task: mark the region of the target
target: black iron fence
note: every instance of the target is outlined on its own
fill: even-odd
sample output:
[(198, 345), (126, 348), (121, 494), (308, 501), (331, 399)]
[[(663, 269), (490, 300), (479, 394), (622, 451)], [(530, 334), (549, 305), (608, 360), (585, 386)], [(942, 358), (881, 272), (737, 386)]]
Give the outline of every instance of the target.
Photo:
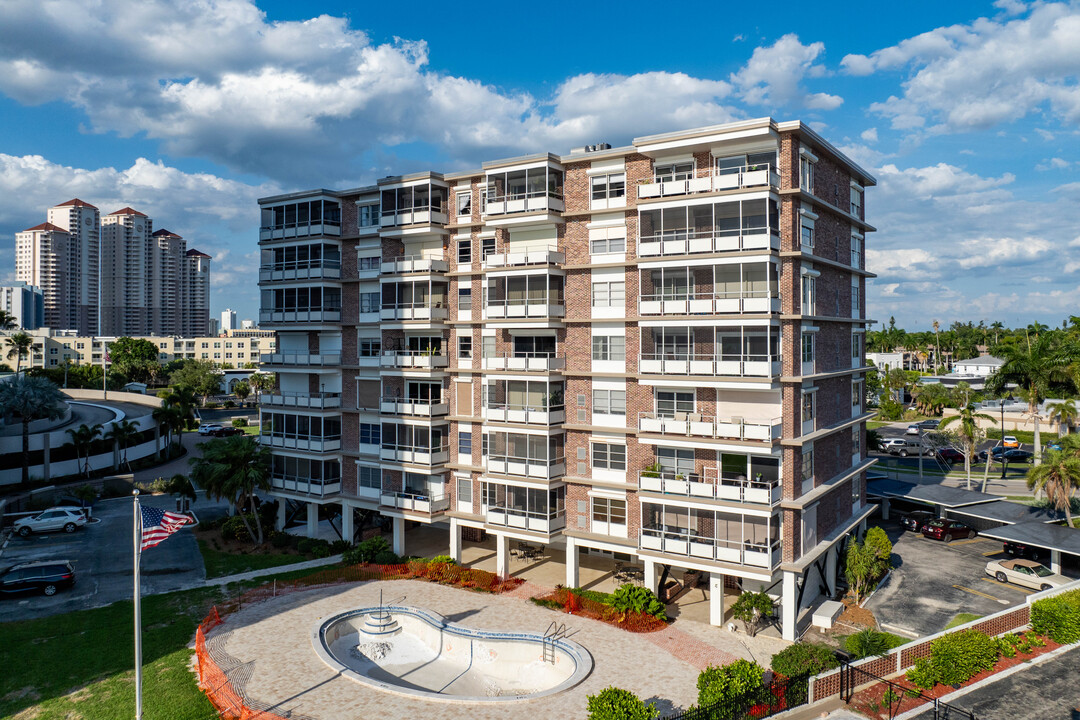
[(878, 676), (863, 669), (842, 661), (839, 673), (840, 687), (840, 698), (849, 703), (860, 687), (885, 685), (880, 699), (874, 692), (868, 702), (877, 705), (871, 709), (880, 714), (885, 712), (890, 720), (925, 703), (924, 712), (931, 713), (933, 720), (978, 720), (974, 712), (965, 710)]
[(808, 678), (790, 678), (776, 677), (768, 684), (737, 697), (730, 698), (705, 706), (693, 707), (678, 714), (667, 716), (662, 720), (755, 720), (769, 717), (806, 703), (807, 699)]

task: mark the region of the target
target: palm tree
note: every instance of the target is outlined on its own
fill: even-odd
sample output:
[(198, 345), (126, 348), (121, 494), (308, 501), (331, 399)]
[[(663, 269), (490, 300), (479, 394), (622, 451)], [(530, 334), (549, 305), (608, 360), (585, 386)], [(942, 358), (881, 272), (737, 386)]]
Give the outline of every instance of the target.
[(43, 378), (35, 377), (16, 376), (9, 381), (0, 384), (0, 416), (18, 416), (22, 426), (22, 469), (21, 480), (24, 485), (29, 484), (29, 426), (32, 421), (43, 419), (57, 419), (64, 415), (64, 397), (55, 384)]
[(182, 421), (175, 426), (178, 434), (178, 442), (182, 445), (183, 430), (190, 427), (195, 419), (194, 411), (198, 403), (198, 397), (194, 390), (185, 386), (175, 386), (163, 397), (163, 405), (171, 405), (178, 408)]
[(973, 454), (978, 442), (983, 434), (978, 426), (978, 420), (984, 420), (996, 424), (995, 420), (989, 415), (976, 412), (974, 405), (968, 404), (956, 415), (948, 417), (942, 420), (939, 427), (943, 429), (953, 423), (959, 423), (957, 434), (961, 440), (965, 462), (965, 470), (967, 478), (967, 489), (971, 490), (971, 463)]
[(1061, 451), (1050, 451), (1044, 464), (1032, 468), (1028, 471), (1027, 482), (1028, 488), (1043, 492), (1056, 508), (1065, 511), (1068, 527), (1073, 527), (1071, 511), (1072, 498), (1076, 488), (1080, 487), (1080, 457), (1075, 452)]
[(251, 392), (251, 387), (248, 382), (238, 381), (233, 384), (233, 392), (240, 401), (242, 408), (244, 403), (244, 402)]
[(102, 436), (102, 429), (100, 425), (90, 426), (84, 423), (80, 425), (77, 429), (69, 429), (65, 432), (72, 438), (69, 444), (74, 447), (77, 457), (81, 464), (85, 454), (84, 473), (88, 479), (90, 475), (90, 459), (93, 442)]
[[(270, 490), (271, 463), (269, 450), (253, 436), (241, 435), (211, 440), (197, 445), (203, 456), (190, 459), (192, 466), (191, 479), (196, 483), (211, 497), (217, 500), (225, 500), (236, 506), (253, 542), (260, 546), (263, 541), (263, 530), (255, 502), (257, 490)], [(245, 503), (249, 507), (257, 525), (253, 530), (243, 510)]]
[(122, 453), (122, 462), (131, 470), (127, 452), (129, 446), (139, 433), (138, 426), (133, 422), (127, 419), (123, 419), (114, 422), (110, 428), (104, 435), (105, 439), (112, 440)]
[(276, 383), (276, 376), (271, 373), (254, 373), (249, 380), (251, 386), (256, 392), (255, 402), (259, 405), (260, 399), (260, 393), (266, 391), (273, 389)]
[(1000, 332), (1004, 329), (1004, 325), (999, 321), (995, 321), (990, 325), (990, 329), (994, 330), (994, 346), (998, 345)]
[(16, 359), (16, 364), (15, 374), (19, 374), (22, 359), (29, 354), (31, 348), (33, 343), (33, 337), (26, 333), (20, 332), (12, 335), (5, 339), (9, 349), (6, 358), (9, 360)]
[(1047, 404), (1049, 412), (1048, 417), (1050, 421), (1058, 423), (1058, 433), (1059, 437), (1068, 433), (1068, 431), (1075, 422), (1078, 416), (1078, 412), (1072, 398), (1068, 398), (1057, 402)]
[(0, 309), (0, 331), (9, 331), (15, 329), (17, 326), (17, 321), (16, 317), (5, 310)]
[(171, 450), (172, 444), (172, 434), (174, 430), (179, 430), (184, 423), (182, 412), (179, 407), (166, 401), (160, 406), (152, 411), (152, 417), (165, 432), (165, 446)]

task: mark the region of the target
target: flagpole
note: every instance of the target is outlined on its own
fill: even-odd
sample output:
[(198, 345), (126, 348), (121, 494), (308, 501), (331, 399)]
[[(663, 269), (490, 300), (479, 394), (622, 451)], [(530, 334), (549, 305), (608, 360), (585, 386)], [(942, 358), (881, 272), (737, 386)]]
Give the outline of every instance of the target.
[(107, 342), (103, 339), (102, 343), (103, 347), (103, 383), (102, 387), (103, 391), (103, 399), (107, 400), (107, 377), (108, 355)]
[(141, 606), (140, 579), (141, 529), (141, 511), (138, 496), (140, 491), (136, 489), (132, 492), (135, 497), (133, 505), (134, 511), (134, 529), (133, 533), (134, 559), (134, 614), (135, 690), (135, 720), (142, 720), (142, 687)]

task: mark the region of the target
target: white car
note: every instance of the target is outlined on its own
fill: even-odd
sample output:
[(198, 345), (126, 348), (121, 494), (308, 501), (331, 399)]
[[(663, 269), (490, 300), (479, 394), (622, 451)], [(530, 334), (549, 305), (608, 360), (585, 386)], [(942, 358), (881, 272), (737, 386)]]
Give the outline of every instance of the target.
[(209, 423), (205, 424), (200, 424), (198, 428), (198, 435), (211, 435), (215, 432), (220, 430), (224, 427), (218, 423)]
[(1070, 578), (1055, 573), (1043, 565), (1035, 561), (1023, 559), (1010, 559), (999, 561), (991, 561), (986, 565), (985, 572), (1002, 583), (1011, 583), (1039, 590), (1051, 589), (1072, 582)]
[(75, 508), (55, 507), (48, 509), (37, 515), (19, 519), (14, 524), (14, 531), (22, 537), (26, 537), (33, 533), (52, 531), (63, 531), (67, 533), (73, 533), (78, 528), (86, 525), (87, 519), (81, 511)]

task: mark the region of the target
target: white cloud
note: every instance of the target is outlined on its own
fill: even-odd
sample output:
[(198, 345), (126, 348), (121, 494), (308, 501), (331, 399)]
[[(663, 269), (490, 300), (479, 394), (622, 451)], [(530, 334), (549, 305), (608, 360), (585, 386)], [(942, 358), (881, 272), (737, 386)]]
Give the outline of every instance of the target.
[(878, 142), (878, 134), (876, 126), (863, 131), (860, 135), (860, 138), (866, 142), (870, 143), (874, 143)]
[(1041, 138), (1046, 141), (1053, 141), (1055, 138), (1055, 134), (1045, 129), (1041, 128), (1036, 128), (1035, 132), (1040, 135)]
[(1066, 169), (1071, 166), (1071, 162), (1059, 157), (1054, 157), (1036, 165), (1035, 169), (1039, 171), (1058, 170)]
[(737, 72), (731, 75), (731, 82), (738, 88), (741, 99), (748, 104), (777, 108), (785, 106), (802, 106), (808, 109), (823, 110), (834, 110), (843, 103), (843, 98), (825, 93), (808, 93), (799, 85), (805, 77), (819, 77), (825, 74), (825, 67), (814, 63), (826, 48), (821, 41), (803, 45), (796, 34), (790, 33), (783, 36), (771, 46), (756, 48), (748, 62)]

